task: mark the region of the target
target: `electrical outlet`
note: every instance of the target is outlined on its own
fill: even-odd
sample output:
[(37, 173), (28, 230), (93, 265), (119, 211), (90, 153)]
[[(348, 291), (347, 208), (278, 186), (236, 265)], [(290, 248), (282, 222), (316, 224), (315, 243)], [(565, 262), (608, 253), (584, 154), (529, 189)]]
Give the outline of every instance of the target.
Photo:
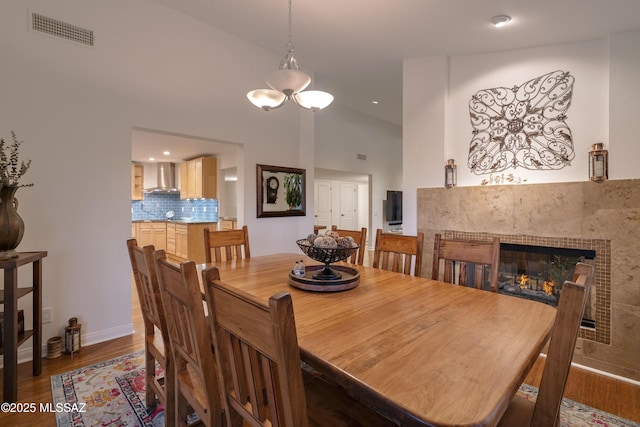
[(44, 308), (42, 311), (42, 322), (43, 324), (52, 323), (53, 321), (53, 309), (51, 308)]

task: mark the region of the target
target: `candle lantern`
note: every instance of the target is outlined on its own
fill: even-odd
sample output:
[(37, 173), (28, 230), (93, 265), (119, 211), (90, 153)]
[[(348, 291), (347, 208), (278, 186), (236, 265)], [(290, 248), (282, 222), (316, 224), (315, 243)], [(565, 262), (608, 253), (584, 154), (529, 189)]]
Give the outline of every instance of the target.
[(449, 188), (457, 185), (457, 166), (455, 163), (454, 159), (448, 159), (445, 168), (445, 188)]
[(596, 143), (592, 145), (592, 151), (589, 152), (589, 173), (591, 181), (602, 182), (608, 179), (608, 151), (604, 149), (603, 143)]
[(65, 353), (70, 354), (80, 351), (81, 347), (81, 324), (79, 324), (76, 317), (69, 318), (69, 324), (65, 328)]

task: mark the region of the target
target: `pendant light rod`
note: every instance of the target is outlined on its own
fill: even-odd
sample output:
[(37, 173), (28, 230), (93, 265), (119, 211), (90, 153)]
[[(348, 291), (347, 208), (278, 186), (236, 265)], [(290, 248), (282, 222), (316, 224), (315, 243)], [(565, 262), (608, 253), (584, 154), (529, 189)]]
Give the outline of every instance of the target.
[(289, 51), (293, 52), (294, 48), (294, 45), (292, 41), (292, 0), (288, 0), (288, 42), (286, 46), (287, 51)]

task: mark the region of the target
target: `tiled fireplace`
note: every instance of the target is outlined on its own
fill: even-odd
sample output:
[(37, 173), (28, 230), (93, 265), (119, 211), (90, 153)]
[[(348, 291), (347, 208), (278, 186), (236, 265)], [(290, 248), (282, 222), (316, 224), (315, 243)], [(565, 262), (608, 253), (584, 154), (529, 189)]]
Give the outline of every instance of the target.
[(466, 187), (418, 189), (418, 230), (425, 233), (422, 275), (430, 276), (434, 233), (441, 233), (446, 237), (486, 240), (498, 235), (502, 243), (560, 248), (572, 248), (595, 252), (594, 264), (596, 269), (596, 287), (592, 302), (596, 327), (582, 327), (576, 349), (575, 362), (636, 380), (640, 379), (640, 302), (640, 180), (618, 180), (597, 184), (592, 182)]
[[(611, 290), (610, 265), (611, 261), (610, 252), (610, 241), (602, 239), (591, 239), (559, 238), (523, 235), (513, 235), (478, 232), (468, 232), (449, 230), (445, 230), (444, 237), (448, 238), (472, 240), (490, 240), (494, 236), (499, 238), (502, 246), (509, 244), (534, 248), (552, 248), (571, 249), (585, 253), (594, 254), (593, 260), (588, 259), (584, 262), (591, 263), (595, 266), (595, 292), (590, 295), (590, 302), (587, 309), (596, 325), (583, 326), (580, 331), (579, 337), (606, 344), (610, 344)], [(527, 289), (543, 289), (544, 283), (528, 285)], [(500, 271), (501, 280), (504, 284), (507, 273)], [(557, 302), (550, 301), (540, 301), (557, 307)], [(531, 276), (531, 280), (537, 279)], [(501, 256), (505, 253), (501, 251)]]

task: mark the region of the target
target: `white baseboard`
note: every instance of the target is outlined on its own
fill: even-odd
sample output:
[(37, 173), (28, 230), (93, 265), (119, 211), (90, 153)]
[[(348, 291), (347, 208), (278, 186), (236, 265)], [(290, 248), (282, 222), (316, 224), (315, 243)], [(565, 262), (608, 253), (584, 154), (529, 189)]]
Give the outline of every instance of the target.
[[(130, 335), (134, 333), (133, 323), (127, 324), (113, 328), (82, 335), (82, 346), (86, 346)], [(32, 357), (33, 345), (29, 346), (21, 345), (18, 350), (18, 364), (31, 361)], [(46, 358), (47, 350), (46, 340), (43, 339), (42, 354)], [(4, 367), (4, 356), (0, 361), (0, 369)]]
[[(578, 363), (572, 362), (571, 365), (577, 368), (581, 369), (614, 379), (626, 382), (640, 387), (640, 381), (634, 380), (633, 379), (614, 374), (594, 368), (584, 365)], [(547, 358), (547, 355), (541, 352), (540, 356)]]

